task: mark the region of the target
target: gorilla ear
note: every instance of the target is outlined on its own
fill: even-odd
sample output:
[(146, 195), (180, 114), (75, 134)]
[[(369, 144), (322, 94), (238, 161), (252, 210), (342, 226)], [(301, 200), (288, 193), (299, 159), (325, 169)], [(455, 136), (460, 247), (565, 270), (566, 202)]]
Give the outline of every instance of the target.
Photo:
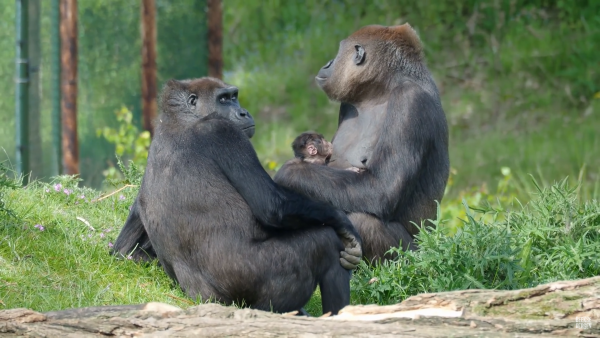
[(194, 94), (190, 94), (187, 99), (187, 103), (190, 105), (195, 107), (197, 102), (197, 96)]
[(354, 63), (357, 65), (359, 65), (363, 63), (365, 59), (365, 52), (364, 48), (360, 45), (355, 45), (356, 53), (354, 59)]

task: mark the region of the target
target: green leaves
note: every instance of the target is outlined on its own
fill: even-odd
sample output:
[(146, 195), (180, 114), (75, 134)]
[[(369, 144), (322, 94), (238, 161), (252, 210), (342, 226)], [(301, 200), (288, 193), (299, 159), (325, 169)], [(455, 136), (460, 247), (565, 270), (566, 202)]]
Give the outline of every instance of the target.
[[(593, 200), (580, 204), (575, 188), (570, 188), (565, 179), (549, 187), (542, 188), (534, 181), (537, 192), (531, 202), (524, 207), (516, 204), (512, 210), (505, 210), (488, 206), (484, 208), (472, 208), (464, 203), (466, 218), (453, 235), (449, 235), (449, 230), (445, 220), (436, 220), (438, 228), (422, 227), (418, 239), (419, 251), (405, 252), (400, 249), (392, 249), (399, 254), (398, 259), (372, 266), (362, 263), (352, 282), (354, 302), (388, 304), (400, 301), (408, 296), (421, 292), (437, 292), (472, 288), (495, 289), (518, 289), (557, 280), (586, 278), (600, 274), (600, 202)], [(374, 278), (379, 280), (378, 284), (368, 282)], [(485, 217), (493, 213), (498, 217)]]
[[(97, 135), (101, 136), (111, 143), (115, 145), (115, 150), (118, 161), (118, 165), (124, 175), (128, 184), (138, 184), (146, 164), (151, 139), (148, 131), (139, 132), (139, 130), (133, 122), (132, 112), (123, 106), (120, 110), (116, 111), (116, 118), (119, 123), (118, 129), (107, 127), (97, 129)], [(122, 176), (112, 164), (103, 173), (107, 180), (114, 181)], [(120, 157), (128, 158), (131, 163), (130, 168), (125, 168), (122, 163)], [(134, 181), (138, 183), (130, 183)]]

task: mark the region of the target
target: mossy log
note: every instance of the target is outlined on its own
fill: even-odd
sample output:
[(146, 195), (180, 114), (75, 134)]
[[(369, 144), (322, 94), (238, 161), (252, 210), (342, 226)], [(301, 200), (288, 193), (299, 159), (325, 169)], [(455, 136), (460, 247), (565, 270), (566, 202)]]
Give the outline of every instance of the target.
[(294, 316), (294, 313), (278, 314), (249, 309), (240, 309), (213, 304), (205, 304), (183, 310), (168, 304), (156, 303), (133, 305), (93, 307), (43, 313), (39, 313), (28, 309), (13, 309), (0, 311), (0, 336), (53, 337), (97, 337), (106, 336), (129, 337), (245, 336), (250, 337), (364, 337), (368, 336), (395, 337), (498, 337), (561, 336), (600, 337), (600, 277), (551, 283), (528, 289), (509, 291), (472, 290), (425, 294), (411, 297), (399, 304), (386, 306), (369, 305), (349, 306), (343, 309), (338, 316), (313, 318)]

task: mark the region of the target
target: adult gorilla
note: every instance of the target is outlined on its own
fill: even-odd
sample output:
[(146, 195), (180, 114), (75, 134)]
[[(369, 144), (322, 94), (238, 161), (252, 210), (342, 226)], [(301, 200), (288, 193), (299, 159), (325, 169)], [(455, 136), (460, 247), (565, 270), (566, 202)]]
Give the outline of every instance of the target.
[(157, 257), (167, 274), (176, 281), (189, 296), (247, 305), (254, 308), (279, 312), (298, 310), (307, 303), (318, 283), (321, 290), (323, 311), (335, 313), (350, 302), (349, 273), (340, 263), (351, 268), (361, 259), (360, 238), (344, 213), (329, 206), (318, 203), (274, 183), (262, 167), (248, 138), (254, 133), (254, 122), (248, 113), (237, 101), (238, 90), (213, 77), (185, 81), (171, 81), (166, 84), (161, 97), (161, 114), (158, 119), (141, 188), (127, 220), (113, 248), (114, 254), (131, 255), (139, 259)]
[[(363, 239), (363, 254), (369, 259), (381, 258), (391, 247), (398, 246), (401, 240), (404, 248), (414, 248), (413, 237), (420, 230), (410, 222), (419, 224), (422, 220), (436, 217), (436, 202), (442, 199), (449, 173), (448, 138), (447, 124), (437, 88), (425, 64), (420, 40), (409, 24), (394, 27), (370, 26), (362, 28), (340, 43), (338, 54), (319, 71), (316, 81), (330, 99), (341, 102), (338, 129), (332, 141), (334, 150), (329, 166), (310, 166), (284, 165), (274, 178), (277, 183), (346, 211)], [(345, 169), (349, 167), (365, 168), (359, 174)]]

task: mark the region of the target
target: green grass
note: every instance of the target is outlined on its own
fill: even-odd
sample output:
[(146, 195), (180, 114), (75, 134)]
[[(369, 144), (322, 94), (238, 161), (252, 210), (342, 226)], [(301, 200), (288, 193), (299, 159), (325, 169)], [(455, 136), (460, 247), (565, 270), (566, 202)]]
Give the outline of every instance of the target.
[[(582, 200), (579, 187), (570, 188), (566, 180), (552, 185), (540, 187), (530, 180), (523, 188), (505, 167), (496, 189), (490, 192), (480, 188), (456, 197), (448, 197), (443, 204), (434, 229), (424, 229), (419, 236), (420, 249), (415, 252), (401, 252), (398, 260), (371, 266), (363, 262), (354, 275), (351, 283), (353, 304), (391, 304), (417, 293), (473, 288), (492, 288), (511, 289), (527, 287), (551, 281), (589, 277), (600, 274), (600, 205), (597, 200)], [(0, 175), (0, 308), (25, 307), (40, 311), (46, 311), (77, 307), (116, 304), (129, 304), (153, 301), (165, 302), (185, 308), (198, 302), (187, 297), (166, 275), (156, 263), (139, 264), (128, 259), (111, 256), (108, 251), (124, 222), (137, 191), (137, 187), (128, 187), (117, 193), (102, 199), (99, 190), (77, 187), (78, 180), (67, 176), (56, 177), (52, 183), (32, 182), (23, 188), (5, 175)], [(318, 289), (305, 308), (314, 315), (321, 314), (320, 295)], [(523, 206), (515, 197), (522, 188), (532, 192), (530, 202)], [(141, 174), (130, 167), (124, 168), (126, 179), (133, 183)]]
[[(399, 249), (400, 256), (398, 260), (370, 267), (363, 262), (352, 284), (355, 301), (361, 303), (375, 302), (382, 304), (394, 303), (416, 293), (458, 290), (473, 288), (488, 289), (512, 289), (525, 288), (552, 281), (579, 279), (600, 275), (600, 203), (597, 199), (580, 203), (577, 189), (571, 188), (565, 180), (550, 186), (541, 188), (534, 182), (535, 194), (531, 202), (524, 206), (515, 201), (511, 208), (506, 209), (500, 205), (493, 206), (487, 203), (477, 207), (464, 206), (468, 213), (457, 230), (443, 225), (444, 221), (437, 221), (438, 227), (423, 230), (418, 236), (419, 250), (414, 252), (403, 252)], [(374, 278), (378, 281), (369, 283)]]
[(186, 297), (156, 264), (139, 264), (126, 259), (118, 259), (108, 254), (109, 243), (113, 242), (125, 221), (130, 206), (137, 191), (131, 188), (97, 202), (100, 193), (92, 189), (76, 187), (77, 181), (66, 177), (61, 177), (50, 184), (35, 182), (23, 188), (12, 189), (3, 188), (5, 207), (15, 215), (11, 216), (5, 212), (0, 215), (0, 305), (4, 308), (25, 307), (43, 311), (95, 305), (124, 304), (158, 301), (186, 307), (186, 302), (177, 299)]
[[(500, 168), (505, 167), (510, 168), (519, 184), (523, 189), (531, 174), (547, 185), (568, 175), (572, 185), (581, 180), (580, 195), (583, 199), (600, 198), (600, 145), (600, 118), (592, 116), (575, 120), (560, 118), (538, 124), (528, 124), (527, 130), (513, 130), (510, 126), (490, 131), (483, 137), (470, 137), (462, 138), (458, 135), (451, 139), (451, 165), (454, 170), (454, 187), (470, 187), (486, 183), (491, 186), (501, 177)], [(527, 194), (520, 194), (520, 198), (527, 199)]]

